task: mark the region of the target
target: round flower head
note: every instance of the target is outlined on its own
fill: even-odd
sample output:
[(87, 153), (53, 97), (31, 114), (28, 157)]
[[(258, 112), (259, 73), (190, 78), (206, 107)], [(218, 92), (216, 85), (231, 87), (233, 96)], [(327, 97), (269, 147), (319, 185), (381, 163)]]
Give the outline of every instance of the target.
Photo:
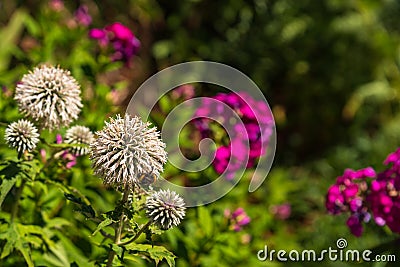
[(141, 174), (151, 172), (158, 176), (163, 169), (163, 164), (165, 164), (167, 159), (167, 154), (165, 150), (165, 144), (161, 141), (159, 132), (154, 127), (150, 128), (150, 123), (143, 122), (140, 118), (127, 115), (124, 119), (117, 115), (115, 119), (111, 118), (104, 128), (96, 133), (95, 139), (90, 146), (91, 151), (90, 156), (93, 165), (94, 173), (102, 177), (106, 185), (127, 186), (132, 187), (138, 184), (138, 178)]
[[(66, 143), (71, 144), (80, 144), (89, 146), (94, 139), (94, 136), (90, 129), (84, 126), (74, 126), (67, 130), (66, 135)], [(75, 155), (79, 156), (87, 154), (89, 150), (88, 147), (81, 147), (77, 146), (77, 147), (70, 148), (70, 152)]]
[(34, 149), (39, 141), (39, 134), (37, 128), (30, 122), (26, 120), (22, 119), (12, 123), (6, 128), (5, 133), (5, 139), (7, 144), (12, 147), (16, 149), (18, 153), (22, 153), (26, 151), (30, 152)]
[(151, 218), (161, 229), (166, 230), (171, 228), (180, 224), (180, 221), (184, 218), (185, 214), (185, 204), (182, 198), (175, 192), (168, 189), (166, 190), (159, 190), (158, 192), (154, 192), (152, 195), (147, 198), (145, 206), (147, 216)]
[(71, 122), (77, 118), (82, 106), (80, 94), (80, 87), (76, 80), (71, 76), (69, 71), (57, 67), (42, 65), (24, 75), (21, 81), (17, 86), (16, 90), (15, 99), (19, 106), (19, 110), (34, 120), (39, 122), (43, 127), (51, 130), (59, 128), (62, 126), (68, 126)]

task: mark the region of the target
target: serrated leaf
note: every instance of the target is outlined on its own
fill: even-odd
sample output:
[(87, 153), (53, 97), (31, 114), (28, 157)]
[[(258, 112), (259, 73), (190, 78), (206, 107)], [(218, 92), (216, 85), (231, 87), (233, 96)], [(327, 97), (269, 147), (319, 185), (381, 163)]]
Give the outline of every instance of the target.
[(16, 182), (17, 179), (15, 178), (11, 178), (13, 179), (7, 179), (3, 180), (2, 184), (0, 186), (0, 210), (1, 212), (1, 207), (4, 200), (6, 196), (9, 192)]
[(0, 171), (0, 176), (3, 176), (4, 174), (5, 179), (12, 179), (16, 177), (22, 170), (21, 166), (17, 163), (19, 162), (10, 161), (8, 165)]
[(105, 227), (106, 227), (114, 222), (113, 221), (112, 219), (107, 217), (105, 220), (98, 224), (97, 228), (96, 229), (92, 234), (93, 236), (95, 235), (101, 230)]
[(166, 249), (165, 247), (159, 246), (154, 246), (147, 244), (138, 244), (132, 243), (125, 246), (129, 253), (138, 254), (145, 254), (155, 261), (156, 265), (163, 260), (167, 262), (170, 267), (174, 267), (175, 265), (175, 260), (176, 256), (171, 252)]
[(26, 262), (29, 267), (34, 266), (31, 256), (30, 246), (28, 246), (29, 242), (26, 238), (25, 234), (27, 234), (24, 230), (22, 234), (20, 230), (24, 228), (19, 224), (12, 223), (6, 232), (0, 233), (0, 239), (7, 240), (2, 253), (0, 257), (2, 259), (6, 257), (15, 249), (19, 251), (23, 256)]
[(119, 258), (121, 258), (124, 252), (124, 249), (121, 247), (115, 244), (112, 244), (112, 249), (116, 254)]
[(66, 193), (64, 193), (64, 196), (69, 200), (75, 203), (80, 205), (81, 208), (78, 211), (88, 218), (93, 218), (97, 215), (96, 214), (94, 210), (90, 204), (86, 204), (80, 197), (76, 197), (72, 194)]

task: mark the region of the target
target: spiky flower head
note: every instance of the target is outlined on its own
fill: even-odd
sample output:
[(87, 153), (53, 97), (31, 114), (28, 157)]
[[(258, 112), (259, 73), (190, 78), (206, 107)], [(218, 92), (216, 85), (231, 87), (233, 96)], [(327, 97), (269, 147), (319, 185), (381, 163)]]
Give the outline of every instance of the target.
[(147, 122), (143, 122), (140, 118), (127, 115), (123, 119), (119, 114), (115, 118), (111, 118), (104, 128), (96, 133), (95, 139), (90, 146), (90, 157), (95, 174), (101, 176), (106, 185), (113, 185), (118, 188), (122, 187), (138, 185), (138, 177), (143, 173), (153, 172), (157, 177), (163, 170), (163, 166), (166, 162), (167, 158), (167, 154), (165, 150), (165, 144), (161, 140), (159, 132)]
[(16, 86), (15, 100), (17, 101), (20, 111), (41, 124), (43, 128), (47, 128), (50, 130), (57, 129), (63, 126), (68, 126), (71, 122), (77, 118), (82, 106), (80, 94), (81, 92), (80, 87), (76, 80), (71, 76), (69, 71), (53, 66), (42, 65), (33, 69), (33, 70), (23, 76), (21, 82)]
[(34, 124), (26, 120), (22, 119), (8, 125), (5, 131), (5, 139), (7, 144), (11, 147), (16, 149), (20, 154), (26, 151), (30, 152), (34, 149), (39, 141), (39, 136), (38, 129), (34, 125)]
[(148, 197), (145, 204), (147, 216), (151, 218), (151, 220), (157, 224), (161, 229), (166, 230), (171, 228), (180, 224), (180, 221), (184, 218), (185, 214), (184, 200), (175, 192), (168, 189), (164, 190), (161, 189)]
[(68, 144), (72, 144), (85, 145), (85, 146), (75, 146), (69, 149), (71, 153), (77, 155), (77, 156), (86, 155), (89, 151), (89, 150), (88, 146), (92, 143), (94, 139), (94, 135), (89, 128), (84, 126), (77, 125), (68, 129), (66, 133), (66, 141), (64, 141)]

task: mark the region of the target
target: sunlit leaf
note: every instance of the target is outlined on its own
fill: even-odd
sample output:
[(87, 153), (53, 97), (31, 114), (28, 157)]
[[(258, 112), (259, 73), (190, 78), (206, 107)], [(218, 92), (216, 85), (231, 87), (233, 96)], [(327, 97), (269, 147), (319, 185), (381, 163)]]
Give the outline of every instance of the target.
[(99, 231), (111, 224), (113, 223), (113, 220), (111, 218), (107, 217), (100, 223), (99, 223), (96, 229), (93, 233), (92, 235), (96, 235)]
[(166, 261), (170, 267), (174, 267), (175, 265), (175, 260), (174, 260), (176, 257), (172, 252), (168, 251), (165, 247), (159, 246), (154, 246), (146, 244), (138, 244), (132, 243), (125, 246), (125, 248), (130, 252), (128, 253), (137, 254), (144, 254), (148, 256), (153, 260), (154, 260), (157, 266), (159, 262), (160, 262), (164, 260), (167, 260)]

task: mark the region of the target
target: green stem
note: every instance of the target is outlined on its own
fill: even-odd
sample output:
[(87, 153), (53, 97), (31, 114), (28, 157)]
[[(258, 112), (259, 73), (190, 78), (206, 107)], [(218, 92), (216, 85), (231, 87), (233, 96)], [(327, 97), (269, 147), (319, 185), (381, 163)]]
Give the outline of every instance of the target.
[[(114, 244), (118, 245), (120, 242), (122, 231), (124, 226), (125, 214), (124, 209), (122, 209), (121, 216), (120, 216), (118, 224), (115, 230)], [(116, 254), (116, 252), (115, 251), (111, 249), (109, 252), (107, 264), (106, 266), (109, 267), (111, 267)], [(130, 192), (130, 187), (128, 186), (126, 186), (124, 191), (121, 203), (122, 206), (126, 203)]]
[(13, 222), (16, 217), (18, 213), (19, 208), (19, 204), (23, 189), (25, 185), (26, 181), (24, 180), (22, 180), (22, 182), (17, 191), (14, 204), (13, 204), (11, 212), (11, 222)]
[(118, 243), (119, 246), (123, 246), (131, 243), (135, 241), (147, 228), (151, 225), (153, 221), (151, 220), (149, 220), (132, 238), (124, 242), (122, 242)]

